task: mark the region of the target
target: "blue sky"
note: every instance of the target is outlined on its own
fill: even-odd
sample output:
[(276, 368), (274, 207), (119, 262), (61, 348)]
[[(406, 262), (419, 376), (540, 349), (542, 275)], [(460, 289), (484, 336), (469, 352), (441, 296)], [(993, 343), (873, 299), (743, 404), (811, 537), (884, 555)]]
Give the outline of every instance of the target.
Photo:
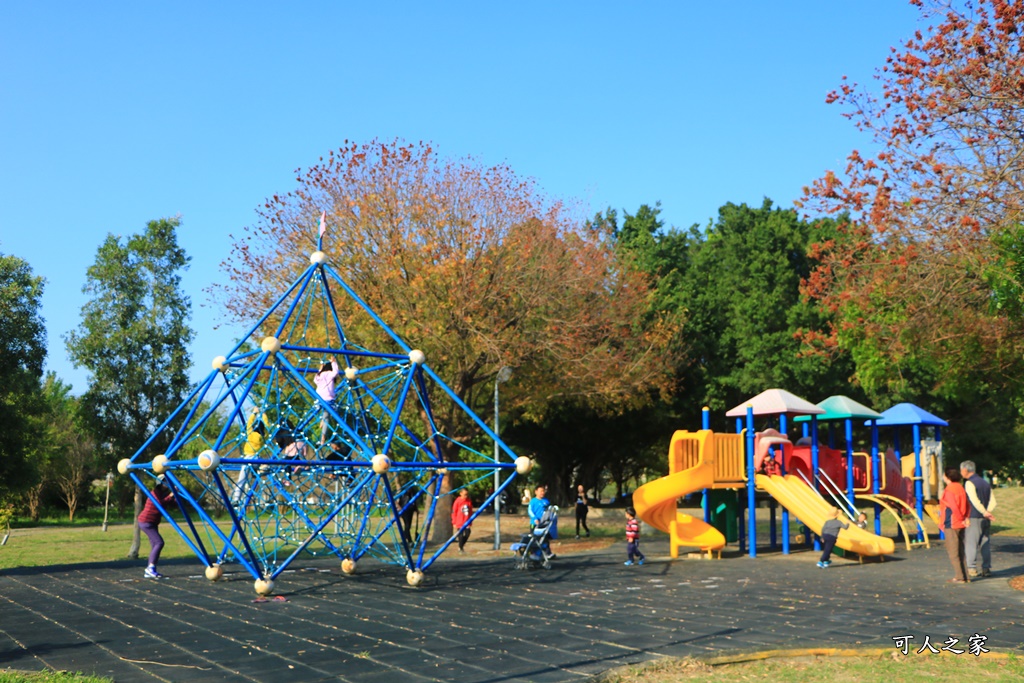
[(308, 167), (347, 139), (363, 143), (375, 138), (431, 141), (443, 156), (473, 156), (486, 164), (505, 162), (550, 194), (579, 204), (587, 216), (608, 206), (629, 210), (660, 200), (669, 226), (705, 225), (725, 202), (760, 204), (765, 196), (786, 207), (825, 169), (841, 169), (850, 149), (870, 149), (870, 142), (823, 99), (842, 77), (868, 84), (892, 47), (913, 33), (917, 12), (902, 0), (812, 0), (775, 3), (743, 0), (731, 3), (657, 2), (376, 3), (16, 2), (0, 4), (0, 252), (24, 258), (47, 282), (42, 312), (48, 326), (48, 368), (82, 392), (88, 375), (68, 362), (62, 336), (79, 324), (85, 274), (106, 234), (136, 234), (153, 218), (181, 215), (180, 243), (193, 258), (183, 284), (193, 303), (193, 378), (205, 376), (212, 358), (231, 349), (239, 330), (224, 323), (202, 290), (226, 279), (218, 267), (265, 197), (293, 189), (295, 169)]

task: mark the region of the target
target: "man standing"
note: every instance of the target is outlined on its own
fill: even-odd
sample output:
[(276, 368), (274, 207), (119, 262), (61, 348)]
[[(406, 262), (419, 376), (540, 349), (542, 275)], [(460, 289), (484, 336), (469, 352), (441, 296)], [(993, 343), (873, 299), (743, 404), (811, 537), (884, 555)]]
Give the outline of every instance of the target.
[[(996, 506), (996, 501), (991, 485), (976, 472), (976, 464), (968, 459), (960, 464), (961, 475), (969, 503), (969, 511), (970, 523), (964, 532), (965, 562), (970, 577), (988, 577), (991, 571), (990, 526), (994, 517), (992, 513)], [(977, 559), (980, 553), (980, 563)]]

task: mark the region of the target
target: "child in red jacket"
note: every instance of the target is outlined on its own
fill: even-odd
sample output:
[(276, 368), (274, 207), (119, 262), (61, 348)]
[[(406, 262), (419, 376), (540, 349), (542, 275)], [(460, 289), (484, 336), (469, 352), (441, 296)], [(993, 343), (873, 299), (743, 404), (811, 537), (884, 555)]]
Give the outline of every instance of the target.
[(470, 536), (471, 532), (471, 528), (468, 524), (464, 529), (459, 530), (462, 525), (469, 520), (473, 513), (474, 509), (467, 489), (464, 488), (460, 490), (459, 495), (453, 503), (451, 516), (453, 528), (458, 532), (457, 540), (460, 553), (465, 553), (464, 547)]
[(625, 511), (626, 519), (627, 560), (624, 564), (628, 566), (634, 565), (634, 558), (636, 558), (636, 564), (643, 565), (646, 559), (639, 548), (640, 538), (640, 526), (639, 522), (636, 518), (636, 513), (634, 507), (627, 507)]

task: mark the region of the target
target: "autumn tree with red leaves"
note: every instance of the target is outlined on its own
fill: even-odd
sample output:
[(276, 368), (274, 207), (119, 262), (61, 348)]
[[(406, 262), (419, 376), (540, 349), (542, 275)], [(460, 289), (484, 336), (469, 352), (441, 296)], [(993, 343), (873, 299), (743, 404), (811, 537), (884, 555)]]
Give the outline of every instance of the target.
[[(506, 165), (487, 167), (472, 159), (444, 160), (428, 145), (378, 141), (363, 145), (347, 143), (298, 176), (296, 190), (267, 199), (256, 225), (248, 228), (225, 267), (232, 284), (217, 291), (217, 297), (236, 320), (247, 320), (266, 309), (308, 264), (308, 254), (315, 249), (317, 220), (322, 210), (327, 214), (324, 248), (335, 271), (409, 344), (426, 352), (429, 363), (463, 401), (486, 415), (496, 373), (504, 365), (516, 369), (512, 380), (502, 388), (502, 405), (527, 418), (541, 419), (550, 406), (572, 401), (611, 412), (648, 401), (653, 391), (668, 386), (670, 371), (660, 354), (678, 328), (667, 322), (645, 318), (650, 290), (648, 278), (618, 258), (609, 235), (588, 229), (561, 203), (542, 196), (532, 181), (519, 177)], [(436, 416), (441, 431), (462, 441), (473, 438), (477, 428), (456, 409)], [(361, 341), (379, 333), (360, 310), (338, 308), (342, 324)], [(436, 539), (450, 535), (450, 517), (442, 511), (435, 516)]]
[(924, 23), (935, 22), (892, 51), (877, 76), (881, 90), (845, 83), (827, 99), (844, 107), (846, 116), (872, 138), (878, 154), (851, 153), (843, 173), (828, 172), (805, 190), (803, 205), (808, 211), (843, 216), (846, 221), (840, 236), (818, 245), (815, 255), (823, 264), (806, 283), (806, 291), (840, 313), (834, 336), (824, 342), (853, 349), (860, 381), (876, 396), (907, 390), (908, 374), (916, 374), (918, 383), (937, 396), (951, 396), (982, 380), (998, 386), (1018, 385), (1023, 347), (1021, 260), (1024, 242), (1021, 220), (1024, 198), (1024, 1), (930, 2), (915, 0)]

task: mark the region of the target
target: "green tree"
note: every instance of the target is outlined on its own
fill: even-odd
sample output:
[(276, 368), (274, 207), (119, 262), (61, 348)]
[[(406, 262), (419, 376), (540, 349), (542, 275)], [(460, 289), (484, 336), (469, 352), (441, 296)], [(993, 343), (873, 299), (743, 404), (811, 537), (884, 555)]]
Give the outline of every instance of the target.
[(44, 422), (40, 431), (44, 436), (39, 442), (39, 449), (36, 453), (38, 484), (29, 495), (30, 503), (30, 514), (38, 518), (39, 493), (51, 484), (56, 490), (56, 494), (66, 505), (70, 521), (72, 521), (87, 491), (87, 485), (95, 471), (96, 452), (94, 438), (84, 427), (80, 418), (80, 400), (71, 395), (71, 387), (60, 380), (52, 372), (47, 374), (41, 390), (44, 408), (40, 416)]
[(554, 504), (563, 505), (572, 503), (577, 485), (582, 483), (587, 490), (599, 490), (608, 479), (616, 485), (617, 496), (621, 496), (630, 479), (638, 480), (645, 472), (666, 470), (666, 451), (673, 427), (664, 418), (664, 404), (656, 404), (646, 409), (631, 410), (615, 415), (603, 414), (582, 406), (565, 406), (562, 410), (549, 412), (540, 422), (519, 422), (507, 431), (507, 439), (523, 452), (532, 454), (538, 464), (538, 471), (530, 475), (532, 480), (549, 486), (548, 497)]
[(32, 443), (39, 436), (33, 428), (33, 416), (41, 409), (38, 389), (46, 353), (45, 323), (40, 314), (41, 299), (45, 282), (43, 278), (34, 275), (27, 262), (14, 256), (0, 254), (0, 499), (30, 484), (26, 462), (26, 454)]
[(47, 372), (40, 392), (41, 408), (34, 417), (33, 431), (38, 437), (32, 441), (28, 450), (28, 464), (32, 479), (31, 484), (24, 490), (24, 499), (31, 521), (38, 521), (44, 498), (54, 483), (53, 475), (60, 465), (60, 457), (64, 450), (63, 445), (70, 439), (65, 429), (73, 424), (73, 420), (68, 417), (71, 412), (68, 408), (74, 404), (74, 399), (71, 393), (71, 386), (58, 379), (54, 373)]
[[(181, 274), (191, 260), (177, 243), (176, 232), (180, 222), (177, 218), (150, 221), (144, 231), (125, 240), (110, 234), (98, 250), (95, 263), (89, 268), (83, 292), (91, 297), (82, 309), (82, 324), (66, 336), (67, 349), (75, 367), (85, 367), (90, 373), (88, 388), (81, 399), (83, 416), (105, 455), (104, 468), (133, 455), (162, 421), (180, 404), (189, 385), (188, 373), (190, 360), (187, 348), (194, 334), (188, 324), (192, 303), (181, 291)], [(167, 447), (166, 441), (156, 440), (146, 454), (155, 457)], [(137, 527), (129, 557), (138, 557), (139, 536)], [(136, 514), (141, 506), (142, 494), (136, 491)]]
[(848, 354), (837, 354), (830, 359), (806, 352), (802, 337), (827, 329), (829, 313), (801, 295), (801, 283), (810, 275), (815, 263), (808, 250), (812, 242), (833, 229), (830, 220), (813, 224), (800, 219), (795, 211), (776, 208), (766, 199), (760, 208), (728, 203), (720, 209), (717, 221), (702, 234), (692, 229), (691, 262), (682, 279), (688, 313), (687, 332), (692, 360), (681, 379), (688, 399), (684, 413), (696, 415), (702, 406), (708, 406), (716, 416), (753, 395), (772, 387), (780, 387), (815, 402), (838, 392), (863, 401), (863, 392), (849, 384), (855, 368)]

